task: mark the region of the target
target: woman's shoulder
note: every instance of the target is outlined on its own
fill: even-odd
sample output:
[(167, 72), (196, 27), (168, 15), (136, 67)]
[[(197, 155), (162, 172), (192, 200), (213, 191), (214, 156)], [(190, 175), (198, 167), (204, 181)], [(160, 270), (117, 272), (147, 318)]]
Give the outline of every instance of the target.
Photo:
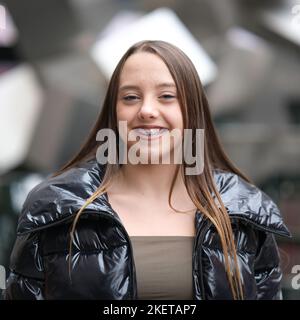
[(103, 168), (95, 159), (91, 159), (71, 168), (55, 177), (49, 176), (36, 186), (29, 192), (23, 205), (18, 224), (17, 233), (20, 234), (35, 230), (44, 225), (48, 225), (69, 216), (78, 211), (85, 202), (88, 197), (90, 197), (100, 184), (103, 174)]
[(279, 208), (272, 198), (257, 186), (247, 181), (236, 173), (231, 172), (221, 169), (214, 169), (213, 174), (215, 182), (222, 200), (230, 216), (239, 218), (247, 222), (247, 221), (259, 228), (285, 236), (291, 237), (291, 235), (283, 220), (283, 218)]

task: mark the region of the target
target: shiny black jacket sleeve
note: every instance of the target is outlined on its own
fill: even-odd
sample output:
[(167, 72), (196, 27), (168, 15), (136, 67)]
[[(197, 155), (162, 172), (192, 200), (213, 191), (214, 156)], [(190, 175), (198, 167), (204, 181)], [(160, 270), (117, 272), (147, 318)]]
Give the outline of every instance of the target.
[(4, 290), (3, 297), (6, 300), (43, 300), (44, 280), (44, 276), (41, 257), (39, 251), (39, 233), (29, 233), (29, 234), (18, 236), (15, 242), (10, 261), (10, 273), (6, 283), (6, 290)]
[(255, 266), (254, 268), (257, 290), (257, 300), (282, 300), (282, 293), (280, 285), (281, 280), (282, 276), (282, 271), (280, 265), (280, 257), (278, 247), (273, 233), (266, 232), (260, 232), (259, 239), (260, 237), (260, 243), (258, 251), (255, 262)]

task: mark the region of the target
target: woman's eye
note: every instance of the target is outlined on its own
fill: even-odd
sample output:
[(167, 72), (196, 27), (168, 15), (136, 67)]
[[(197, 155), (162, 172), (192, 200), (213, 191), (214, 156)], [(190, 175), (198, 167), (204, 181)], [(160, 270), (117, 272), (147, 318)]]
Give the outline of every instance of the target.
[(130, 95), (122, 98), (126, 101), (132, 101), (138, 99), (138, 97), (133, 95)]
[(175, 96), (167, 94), (160, 96), (163, 97), (165, 99), (170, 99), (175, 98)]

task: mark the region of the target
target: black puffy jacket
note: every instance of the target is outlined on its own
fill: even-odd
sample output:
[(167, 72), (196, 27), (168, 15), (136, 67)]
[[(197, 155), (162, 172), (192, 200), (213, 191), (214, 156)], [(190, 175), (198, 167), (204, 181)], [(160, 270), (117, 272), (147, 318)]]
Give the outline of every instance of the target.
[[(104, 193), (86, 208), (77, 225), (72, 260), (72, 282), (69, 281), (68, 264), (69, 237), (70, 225), (75, 214), (99, 185), (103, 174), (103, 167), (92, 159), (56, 177), (48, 178), (30, 191), (24, 204), (17, 228), (17, 237), (11, 256), (10, 273), (4, 293), (5, 299), (138, 299), (135, 267), (130, 239), (116, 212), (110, 206)], [(226, 171), (214, 170), (214, 177), (221, 196), (230, 216), (237, 245), (238, 257), (245, 290), (245, 299), (282, 299), (280, 283), (282, 276), (280, 265), (279, 254), (274, 235), (291, 236), (283, 221), (278, 208), (268, 196), (255, 186), (246, 182), (237, 175)], [(193, 284), (195, 300), (210, 299), (232, 299), (224, 267), (224, 258), (218, 235), (214, 227), (198, 210), (195, 216), (196, 235), (193, 252)]]

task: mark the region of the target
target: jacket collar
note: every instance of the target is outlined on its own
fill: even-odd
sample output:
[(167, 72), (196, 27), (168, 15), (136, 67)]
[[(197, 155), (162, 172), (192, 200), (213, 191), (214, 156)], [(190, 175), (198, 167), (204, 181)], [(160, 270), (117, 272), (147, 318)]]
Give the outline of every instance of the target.
[(236, 174), (227, 171), (216, 169), (213, 172), (215, 181), (223, 202), (228, 212), (231, 217), (238, 217), (251, 223), (258, 228), (273, 232), (283, 236), (291, 237), (291, 234), (284, 222), (278, 207), (270, 197), (258, 187), (246, 181)]
[[(91, 196), (98, 186), (99, 186), (104, 173), (104, 166), (99, 164), (94, 158), (83, 163), (79, 166), (72, 168), (56, 177), (49, 177), (32, 189), (24, 202), (17, 229), (17, 234), (22, 234), (41, 229), (49, 226), (71, 216), (81, 208), (87, 198)], [(241, 178), (236, 174), (218, 169), (213, 170), (214, 178), (222, 200), (230, 216), (239, 218), (247, 221), (259, 228), (285, 236), (292, 236), (283, 221), (280, 211), (272, 199), (254, 185), (250, 184)], [(105, 193), (85, 208), (96, 212), (103, 211), (117, 218), (116, 214), (111, 207)], [(201, 213), (197, 212), (199, 217)]]

